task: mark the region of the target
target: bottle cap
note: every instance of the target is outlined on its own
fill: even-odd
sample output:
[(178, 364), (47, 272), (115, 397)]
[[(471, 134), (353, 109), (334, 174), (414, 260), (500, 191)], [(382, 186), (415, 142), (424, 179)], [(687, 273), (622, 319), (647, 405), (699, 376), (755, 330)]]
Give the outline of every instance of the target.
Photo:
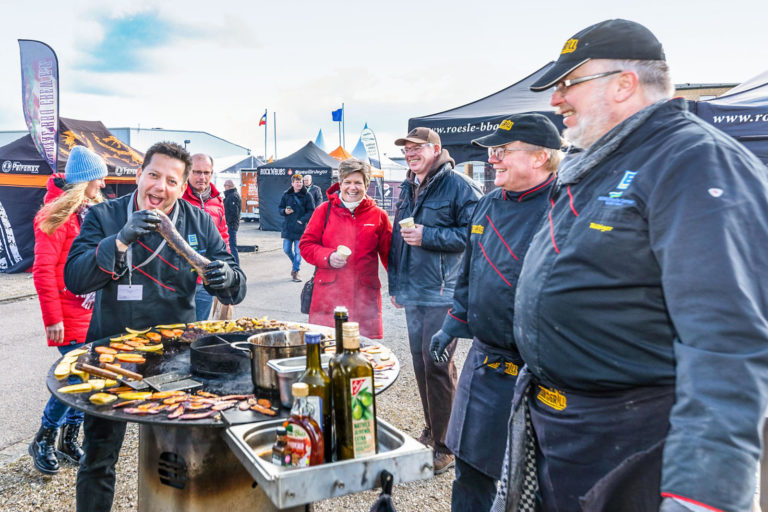
[(304, 337), (305, 344), (309, 345), (310, 344), (320, 344), (322, 340), (322, 334), (315, 332), (307, 332)]
[(279, 436), (283, 436), (287, 435), (287, 431), (285, 427), (283, 426), (278, 426), (276, 430), (276, 435)]
[(359, 348), (360, 343), (359, 336), (359, 324), (356, 322), (345, 322), (342, 327), (343, 337), (343, 347), (352, 349)]
[(334, 310), (334, 315), (342, 314), (347, 315), (348, 315), (348, 311), (346, 307), (344, 306), (337, 306)]
[(292, 386), (292, 393), (294, 397), (304, 397), (308, 396), (308, 391), (309, 389), (307, 383), (294, 383)]

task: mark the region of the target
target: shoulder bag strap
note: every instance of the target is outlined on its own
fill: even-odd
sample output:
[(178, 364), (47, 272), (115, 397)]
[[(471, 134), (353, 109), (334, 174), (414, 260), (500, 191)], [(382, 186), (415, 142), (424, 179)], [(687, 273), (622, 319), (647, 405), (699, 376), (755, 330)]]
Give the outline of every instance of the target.
[[(322, 237), (324, 233), (324, 231), (327, 226), (330, 214), (331, 205), (329, 200), (324, 224), (323, 229), (321, 233), (321, 240), (322, 242)], [(316, 274), (317, 270), (317, 266), (316, 265), (313, 275), (313, 279)]]

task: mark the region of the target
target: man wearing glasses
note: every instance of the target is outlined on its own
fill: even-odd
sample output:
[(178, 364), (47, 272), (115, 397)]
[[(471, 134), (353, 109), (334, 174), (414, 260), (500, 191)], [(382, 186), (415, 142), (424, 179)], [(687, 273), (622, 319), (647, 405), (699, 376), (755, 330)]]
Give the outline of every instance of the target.
[(564, 116), (565, 137), (584, 150), (575, 160), (560, 166), (548, 214), (534, 236), (521, 273), (515, 299), (514, 336), (526, 367), (518, 378), (516, 399), (528, 399), (512, 413), (509, 454), (525, 452), (525, 409), (535, 432), (538, 472), (525, 471), (523, 456), (512, 456), (493, 510), (509, 510), (526, 503), (530, 485), (514, 485), (537, 473), (543, 512), (583, 510), (740, 511), (751, 510), (768, 389), (768, 288), (756, 278), (768, 274), (768, 189), (765, 166), (738, 143), (689, 113), (683, 98), (671, 99), (673, 87), (661, 44), (647, 28), (627, 20), (608, 20), (584, 29), (567, 41), (555, 65), (530, 88), (535, 91), (552, 90), (551, 104)]
[(455, 162), (446, 150), (442, 149), (440, 137), (431, 129), (420, 127), (410, 131), (407, 136), (396, 140), (395, 144), (402, 147), (409, 170), (405, 180), (400, 186), (388, 265), (389, 291), (392, 303), (398, 308), (405, 307), (410, 349), (425, 419), (425, 427), (418, 440), (434, 447), (434, 472), (439, 475), (454, 465), (454, 458), (445, 444), (445, 437), (456, 387), (457, 373), (453, 362), (454, 340), (446, 346), (446, 361), (435, 362), (429, 352), (430, 339), (440, 328), (444, 318), (452, 303), (454, 289), (467, 239), (467, 230), (475, 204), (482, 194), (478, 186), (469, 178), (453, 170)]
[(468, 234), (468, 242), (453, 298), (453, 305), (443, 321), (441, 330), (433, 336), (430, 351), (435, 361), (447, 360), (446, 347), (456, 338), (474, 339), (460, 377), (445, 442), (457, 458), (451, 504), (452, 511), (488, 511), (496, 494), (496, 484), (501, 476), (507, 427), (516, 381), (522, 362), (514, 341), (513, 330), (515, 287), (531, 239), (549, 205), (548, 197), (561, 156), (561, 139), (557, 129), (547, 117), (539, 114), (519, 114), (502, 121), (494, 133), (472, 141), (477, 145), (488, 148), (488, 160), (495, 170), (494, 184), (499, 187), (482, 197), (475, 208)]
[[(213, 173), (213, 157), (200, 153), (192, 156), (192, 167), (184, 194), (183, 199), (207, 212), (212, 218), (229, 251), (229, 237), (223, 200), (219, 192), (211, 182)], [(196, 321), (208, 319), (213, 301), (213, 297), (205, 289), (199, 277), (195, 296), (196, 314)], [(197, 249), (195, 239), (187, 240), (192, 248)]]

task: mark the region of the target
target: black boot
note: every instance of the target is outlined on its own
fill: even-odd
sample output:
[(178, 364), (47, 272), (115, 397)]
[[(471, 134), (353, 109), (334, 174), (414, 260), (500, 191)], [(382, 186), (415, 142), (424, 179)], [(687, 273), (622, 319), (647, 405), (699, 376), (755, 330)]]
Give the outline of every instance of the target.
[(29, 446), (29, 454), (32, 456), (35, 468), (42, 473), (48, 475), (52, 475), (58, 473), (59, 469), (59, 464), (55, 454), (55, 445), (57, 428), (47, 428), (41, 427), (32, 443)]
[(78, 464), (84, 454), (83, 451), (77, 442), (80, 428), (80, 425), (65, 424), (61, 430), (61, 434), (59, 437), (57, 447), (57, 454), (62, 456), (74, 464)]

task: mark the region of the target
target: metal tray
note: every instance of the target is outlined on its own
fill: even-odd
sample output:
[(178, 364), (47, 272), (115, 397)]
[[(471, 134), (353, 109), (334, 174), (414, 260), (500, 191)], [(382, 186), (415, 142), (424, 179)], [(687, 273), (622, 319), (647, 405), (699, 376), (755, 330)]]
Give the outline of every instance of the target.
[(368, 457), (331, 463), (305, 468), (284, 468), (271, 464), (271, 448), (276, 438), (276, 428), (284, 422), (283, 418), (278, 420), (232, 426), (224, 431), (224, 439), (234, 454), (271, 500), (280, 509), (371, 489), (378, 487), (381, 470), (386, 470), (393, 475), (395, 484), (411, 481), (431, 478), (433, 474), (433, 461), (432, 450), (384, 421), (377, 419), (379, 453)]

